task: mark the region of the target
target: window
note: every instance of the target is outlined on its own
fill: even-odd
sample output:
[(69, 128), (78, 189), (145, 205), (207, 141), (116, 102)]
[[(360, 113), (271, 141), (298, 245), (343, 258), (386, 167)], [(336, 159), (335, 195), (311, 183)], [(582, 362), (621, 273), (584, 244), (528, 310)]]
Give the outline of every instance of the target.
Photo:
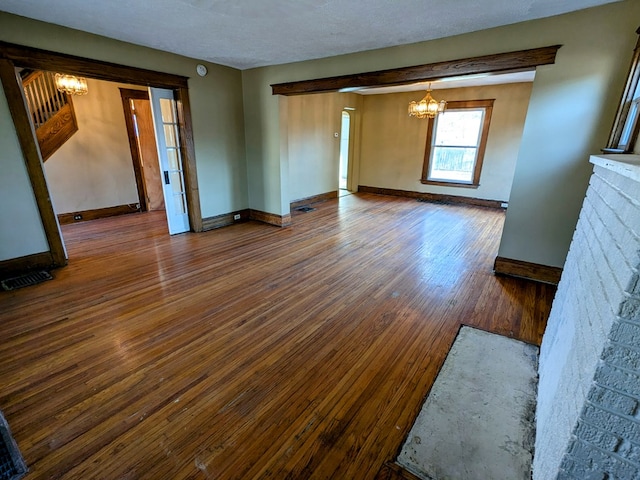
[(428, 129), (422, 178), (421, 182), (427, 184), (452, 185), (472, 187), (478, 187), (489, 128), (494, 99), (490, 100), (462, 101), (448, 102), (446, 112), (428, 120)]
[[(639, 103), (640, 101), (640, 39), (638, 39), (634, 52), (627, 81), (606, 148), (601, 150), (605, 153), (632, 153), (639, 133), (640, 125), (639, 119), (640, 113)], [(640, 28), (635, 32), (640, 34)]]

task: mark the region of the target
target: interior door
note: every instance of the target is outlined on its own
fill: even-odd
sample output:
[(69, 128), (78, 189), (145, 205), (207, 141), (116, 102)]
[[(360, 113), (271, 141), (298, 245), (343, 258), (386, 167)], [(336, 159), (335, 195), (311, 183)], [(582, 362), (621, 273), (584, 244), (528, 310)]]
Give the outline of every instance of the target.
[(169, 230), (170, 235), (186, 232), (190, 229), (187, 206), (184, 178), (182, 155), (179, 138), (179, 128), (176, 108), (176, 104), (172, 90), (149, 87), (149, 92), (159, 160), (163, 185), (163, 192)]

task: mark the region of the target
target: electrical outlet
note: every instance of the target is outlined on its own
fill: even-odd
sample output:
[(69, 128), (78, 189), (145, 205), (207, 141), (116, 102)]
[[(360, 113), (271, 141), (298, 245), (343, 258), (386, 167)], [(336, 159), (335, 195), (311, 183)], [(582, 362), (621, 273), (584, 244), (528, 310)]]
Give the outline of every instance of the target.
[(73, 215), (75, 216), (73, 217), (75, 221), (83, 220), (81, 219), (83, 218), (81, 214), (75, 214), (77, 215)]
[(240, 220), (241, 216), (240, 214), (234, 214), (233, 218), (235, 222), (235, 220)]

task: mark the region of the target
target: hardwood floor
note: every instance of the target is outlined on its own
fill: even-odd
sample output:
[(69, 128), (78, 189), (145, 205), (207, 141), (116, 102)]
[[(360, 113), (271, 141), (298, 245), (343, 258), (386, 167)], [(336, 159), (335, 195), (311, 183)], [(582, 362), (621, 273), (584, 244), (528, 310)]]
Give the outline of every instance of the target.
[(28, 479), (60, 478), (71, 479), (372, 479), (386, 462), (394, 459), (462, 323), (536, 343), (540, 341), (555, 288), (491, 274), (504, 219), (503, 212), (483, 208), (432, 204), (360, 193), (317, 204), (315, 212), (293, 212), (293, 226), (283, 229), (252, 222), (203, 233), (168, 236), (162, 214), (134, 214), (63, 227), (70, 266), (54, 272), (55, 280), (0, 295), (0, 404), (29, 467)]

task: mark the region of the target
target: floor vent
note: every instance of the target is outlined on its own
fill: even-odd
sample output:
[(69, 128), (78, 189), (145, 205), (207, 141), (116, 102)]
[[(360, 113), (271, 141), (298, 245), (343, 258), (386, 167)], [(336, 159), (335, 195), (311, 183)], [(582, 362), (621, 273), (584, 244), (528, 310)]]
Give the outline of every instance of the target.
[(9, 291), (24, 287), (38, 284), (48, 280), (52, 280), (53, 278), (47, 271), (37, 271), (1, 281), (0, 284), (3, 290)]
[(295, 209), (296, 211), (300, 211), (306, 213), (317, 210), (315, 208), (308, 206), (303, 206)]
[(0, 411), (0, 480), (20, 480), (27, 472), (27, 468), (25, 463), (14, 439), (12, 438), (10, 430), (5, 418)]
[(429, 203), (447, 205), (452, 203), (445, 200), (441, 200), (425, 198), (417, 198), (417, 202), (425, 203)]

